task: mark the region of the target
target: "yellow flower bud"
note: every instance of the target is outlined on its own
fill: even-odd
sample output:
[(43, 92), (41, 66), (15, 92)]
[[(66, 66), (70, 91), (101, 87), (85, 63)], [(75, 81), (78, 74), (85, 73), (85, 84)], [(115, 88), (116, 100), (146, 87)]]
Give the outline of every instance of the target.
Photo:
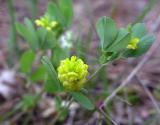
[(67, 59), (61, 61), (60, 65), (57, 70), (58, 70), (58, 77), (64, 88), (69, 91), (78, 91), (83, 88), (86, 81), (86, 78), (88, 74), (88, 65), (84, 63), (80, 58), (79, 60), (76, 56), (72, 56), (71, 59), (67, 58)]
[(49, 31), (51, 31), (51, 27), (47, 27), (45, 28)]
[(131, 40), (128, 45), (127, 48), (130, 49), (137, 49), (137, 45), (139, 41), (139, 39), (138, 38), (135, 38), (131, 39)]
[(59, 24), (55, 21), (52, 21), (51, 24), (52, 29), (53, 28), (57, 26)]
[(38, 26), (40, 26), (44, 28), (49, 31), (50, 31), (58, 25), (58, 22), (54, 21), (53, 21), (46, 15), (44, 16), (39, 19), (35, 20), (35, 24)]
[(41, 21), (37, 19), (36, 21), (35, 19), (35, 23), (37, 26), (41, 26)]

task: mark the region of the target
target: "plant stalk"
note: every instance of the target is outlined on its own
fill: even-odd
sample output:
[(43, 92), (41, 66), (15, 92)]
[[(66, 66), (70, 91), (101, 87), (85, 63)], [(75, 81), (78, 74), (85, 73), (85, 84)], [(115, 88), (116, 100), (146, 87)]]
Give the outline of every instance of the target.
[(16, 22), (15, 11), (13, 4), (13, 1), (11, 0), (7, 0), (8, 8), (9, 13), (11, 22), (9, 23), (11, 23), (10, 26), (9, 36), (8, 43), (9, 54), (9, 58), (8, 61), (9, 65), (12, 65), (13, 63), (13, 57), (17, 56), (19, 51), (19, 48), (17, 42), (16, 44), (17, 39), (17, 35), (15, 23)]
[(134, 24), (142, 21), (148, 13), (149, 13), (156, 3), (157, 0), (149, 0), (148, 4), (147, 4), (141, 12), (137, 17), (133, 23)]
[(100, 71), (101, 69), (105, 67), (108, 63), (104, 63), (106, 64), (102, 64), (90, 77), (87, 81), (88, 82), (92, 80)]

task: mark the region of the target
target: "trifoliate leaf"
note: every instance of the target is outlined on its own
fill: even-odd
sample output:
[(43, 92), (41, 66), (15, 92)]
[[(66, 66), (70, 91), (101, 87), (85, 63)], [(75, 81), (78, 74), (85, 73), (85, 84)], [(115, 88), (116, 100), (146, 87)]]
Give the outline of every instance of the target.
[(116, 38), (118, 31), (118, 30), (114, 21), (115, 20), (110, 19), (112, 18), (107, 17), (103, 17), (99, 19), (96, 26), (97, 32), (101, 42), (101, 46), (103, 51), (107, 51), (106, 48), (108, 48), (109, 45), (112, 44), (112, 43)]
[(52, 79), (52, 84), (54, 84), (54, 86), (57, 86), (55, 87), (59, 89), (56, 91), (61, 90), (60, 82), (59, 82), (58, 78), (57, 73), (51, 62), (47, 56), (43, 56), (41, 61), (42, 61), (43, 64), (46, 68), (48, 72), (48, 73)]
[(59, 0), (59, 7), (62, 14), (64, 18), (64, 23), (67, 28), (71, 25), (73, 17), (73, 5), (72, 0)]
[(143, 37), (145, 35), (146, 31), (145, 25), (142, 23), (138, 23), (134, 25), (133, 24), (132, 31), (132, 37), (135, 38), (139, 38), (139, 39)]
[(125, 49), (127, 46), (130, 40), (131, 36), (131, 35), (128, 31), (127, 29), (120, 29), (119, 31), (116, 39), (113, 43), (113, 44), (110, 45), (108, 49), (107, 47), (107, 51), (112, 52), (117, 52)]
[(37, 67), (35, 71), (31, 74), (31, 80), (35, 82), (40, 81), (44, 81), (46, 71), (46, 67), (45, 69), (44, 65), (41, 65)]
[(94, 104), (90, 101), (88, 97), (83, 94), (79, 92), (73, 92), (71, 93), (74, 99), (78, 102), (85, 108), (89, 110), (93, 110), (94, 108)]
[(126, 57), (137, 57), (142, 55), (147, 52), (155, 40), (153, 36), (151, 35), (147, 35), (143, 37), (142, 37), (139, 42), (137, 46), (137, 49), (131, 50), (133, 49), (127, 49), (123, 56)]
[(23, 54), (21, 57), (20, 62), (20, 71), (25, 73), (29, 73), (31, 71), (33, 62), (34, 62), (35, 58), (35, 54), (30, 50), (28, 51), (27, 51), (24, 53)]

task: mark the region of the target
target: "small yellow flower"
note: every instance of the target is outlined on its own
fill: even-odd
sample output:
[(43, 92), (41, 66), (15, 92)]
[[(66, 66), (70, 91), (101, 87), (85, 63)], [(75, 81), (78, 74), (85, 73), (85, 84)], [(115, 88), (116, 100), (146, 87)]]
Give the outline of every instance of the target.
[(61, 61), (60, 66), (58, 68), (58, 77), (64, 88), (69, 91), (77, 91), (83, 88), (86, 81), (86, 78), (88, 74), (88, 65), (84, 63), (80, 58), (79, 60), (76, 56), (72, 56), (71, 59), (67, 58), (67, 59)]
[(35, 22), (37, 26), (41, 26), (42, 24), (42, 22), (41, 21), (37, 19), (36, 21), (35, 19)]
[(55, 21), (52, 21), (51, 23), (51, 27), (55, 27), (59, 24)]
[(131, 40), (128, 45), (127, 48), (130, 49), (134, 49), (132, 50), (137, 49), (137, 45), (139, 41), (139, 39), (138, 38), (135, 38), (131, 39)]
[(55, 28), (58, 24), (58, 22), (56, 21), (49, 20), (51, 19), (46, 15), (44, 16), (39, 19), (35, 20), (35, 24), (38, 26), (44, 27), (46, 30), (50, 31)]

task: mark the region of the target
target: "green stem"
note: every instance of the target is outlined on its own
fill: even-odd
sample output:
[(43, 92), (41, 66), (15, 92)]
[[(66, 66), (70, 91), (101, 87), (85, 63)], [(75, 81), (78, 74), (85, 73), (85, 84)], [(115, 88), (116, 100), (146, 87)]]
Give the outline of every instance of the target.
[(15, 11), (12, 0), (7, 0), (8, 8), (9, 13), (11, 22), (10, 29), (10, 33), (8, 43), (9, 55), (10, 53), (9, 58), (9, 63), (12, 64), (13, 64), (13, 57), (15, 57), (15, 55), (18, 55), (19, 49), (18, 44), (16, 42), (17, 38), (17, 34), (15, 24), (16, 20), (15, 15)]
[(5, 121), (7, 118), (11, 116), (15, 113), (16, 113), (17, 110), (13, 110), (15, 109), (12, 110), (8, 112), (2, 116), (0, 116), (0, 123)]
[(12, 110), (8, 112), (1, 116), (0, 117), (0, 123), (1, 123), (6, 120), (6, 119), (10, 117), (20, 110), (20, 109), (22, 105), (16, 105)]
[(34, 21), (36, 19), (37, 9), (37, 2), (39, 1), (35, 0), (29, 0), (28, 3), (28, 5), (30, 9), (32, 17), (32, 21)]
[(24, 120), (23, 125), (28, 125), (28, 124), (32, 117), (32, 111), (30, 111), (28, 112), (28, 116), (26, 116), (26, 118)]
[(87, 81), (88, 82), (92, 80), (100, 71), (101, 69), (105, 67), (108, 63), (104, 63), (106, 64), (102, 64), (90, 77)]
[(142, 21), (145, 17), (150, 11), (153, 7), (155, 4), (157, 0), (149, 0), (148, 4), (146, 5), (139, 15), (135, 20), (133, 23), (134, 24)]
[(56, 116), (49, 124), (50, 125), (55, 125), (55, 124), (57, 120), (66, 109), (70, 109), (69, 108), (73, 101), (73, 99), (72, 97), (69, 101), (68, 105), (63, 107), (63, 108)]
[[(111, 123), (114, 125), (119, 125), (113, 120), (112, 119), (112, 118), (107, 115), (101, 108), (96, 107), (96, 110), (101, 114), (102, 114), (105, 119), (105, 120), (107, 123), (107, 125), (111, 125), (110, 124)], [(109, 124), (108, 124), (108, 123), (109, 123)]]

